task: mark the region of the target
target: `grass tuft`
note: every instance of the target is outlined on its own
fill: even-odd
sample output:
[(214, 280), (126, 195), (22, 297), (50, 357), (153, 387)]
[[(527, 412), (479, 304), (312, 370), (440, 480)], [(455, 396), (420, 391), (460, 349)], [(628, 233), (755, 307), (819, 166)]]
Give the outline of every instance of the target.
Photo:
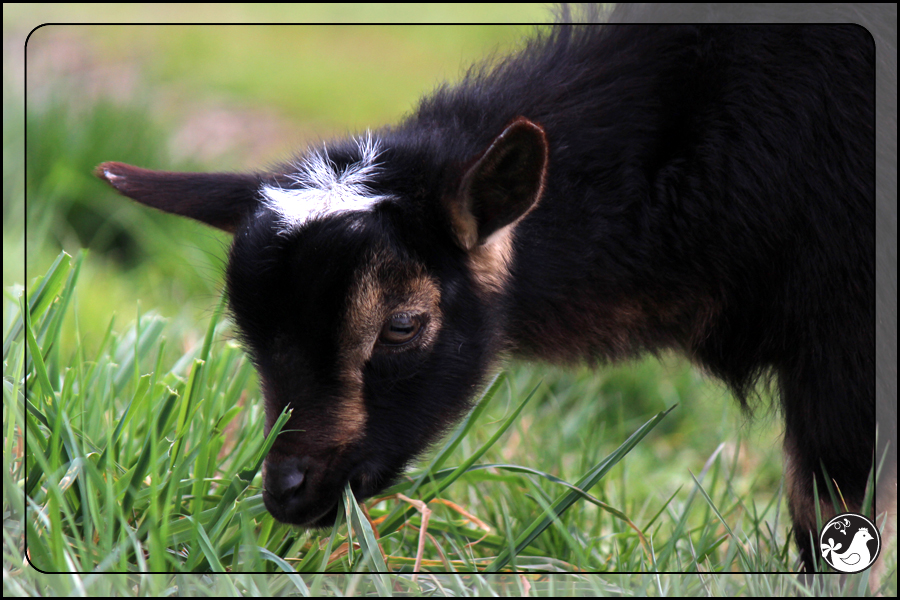
[[(72, 347), (62, 347), (60, 324), (77, 301), (78, 274), (87, 258), (83, 251), (74, 258), (62, 252), (26, 294), (5, 294), (9, 318), (4, 339), (4, 406), (7, 432), (27, 431), (24, 445), (16, 433), (5, 438), (5, 559), (9, 561), (15, 547), (24, 548), (30, 565), (44, 573), (78, 573), (78, 589), (99, 584), (94, 572), (221, 573), (287, 573), (278, 589), (302, 594), (337, 593), (322, 575), (299, 577), (300, 573), (370, 572), (382, 574), (364, 580), (347, 580), (355, 592), (476, 593), (481, 585), (465, 572), (676, 572), (713, 573), (790, 570), (787, 541), (773, 532), (781, 530), (777, 497), (760, 506), (750, 497), (736, 495), (739, 453), (724, 460), (726, 445), (720, 445), (707, 459), (685, 502), (677, 492), (656, 504), (615, 503), (611, 477), (632, 452), (640, 452), (651, 432), (675, 407), (659, 412), (572, 482), (540, 469), (511, 462), (481, 461), (508, 451), (508, 437), (522, 431), (523, 410), (546, 386), (538, 383), (510, 409), (494, 405), (501, 397), (516, 398), (508, 373), (499, 375), (470, 414), (422, 468), (413, 470), (382, 497), (357, 504), (348, 488), (344, 493), (344, 515), (329, 532), (311, 533), (275, 522), (263, 507), (260, 491), (261, 462), (290, 414), (282, 413), (268, 439), (262, 436), (263, 417), (251, 366), (236, 344), (224, 338), (223, 303), (212, 313), (202, 341), (164, 366), (167, 320), (152, 312), (137, 312), (134, 323), (118, 331), (112, 319), (98, 351), (88, 354), (77, 332)], [(567, 589), (597, 588), (597, 580), (587, 578)], [(532, 590), (540, 580), (512, 579)], [(760, 590), (748, 575), (741, 588)], [(412, 571), (444, 573), (424, 579)], [(705, 500), (697, 510), (692, 501), (699, 495)], [(599, 497), (589, 491), (600, 485)]]

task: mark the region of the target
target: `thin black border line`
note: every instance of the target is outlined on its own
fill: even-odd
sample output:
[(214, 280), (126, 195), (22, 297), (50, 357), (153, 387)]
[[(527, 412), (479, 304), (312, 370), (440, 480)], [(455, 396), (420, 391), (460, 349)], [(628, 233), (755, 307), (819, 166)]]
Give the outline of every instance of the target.
[[(28, 61), (27, 42), (36, 30), (46, 26), (96, 26), (100, 25), (119, 26), (220, 26), (225, 25), (246, 27), (251, 26), (401, 26), (454, 26), (477, 25), (513, 26), (569, 25), (550, 22), (520, 22), (498, 23), (470, 22), (437, 23), (429, 22), (401, 23), (392, 22), (384, 23), (373, 22), (355, 23), (318, 22), (312, 23), (275, 23), (271, 22), (249, 23), (240, 23), (218, 22), (204, 23), (192, 22), (188, 23), (160, 22), (136, 23), (94, 23), (90, 22), (62, 23), (51, 22), (41, 24), (33, 28), (26, 37), (24, 45), (23, 112), (23, 125), (24, 175), (27, 171), (27, 143), (28, 139), (27, 126)], [(695, 573), (679, 571), (649, 572), (617, 572), (594, 571), (564, 572), (517, 571), (493, 573), (484, 573), (480, 571), (457, 572), (424, 571), (419, 574), (450, 575), (487, 575), (508, 576), (520, 574), (531, 575), (539, 574), (550, 575), (630, 575), (690, 575)], [(258, 575), (308, 575), (325, 574), (329, 575), (376, 574), (411, 576), (414, 572), (383, 572), (361, 571), (331, 572), (280, 572), (276, 573), (235, 571), (229, 571), (221, 575), (237, 575), (241, 574)], [(879, 247), (876, 227), (878, 195), (876, 171), (878, 167), (878, 147), (876, 138), (874, 150), (873, 175), (876, 185), (875, 193), (876, 212), (873, 216), (873, 227), (876, 233), (876, 240), (873, 261), (876, 267), (876, 281), (875, 294), (872, 300), (876, 305), (879, 277), (877, 258)], [(189, 575), (196, 574), (219, 575), (220, 573), (201, 571), (194, 572), (182, 571), (168, 572), (143, 571), (139, 572), (109, 572), (110, 575), (137, 575), (148, 574), (171, 575)], [(27, 552), (27, 528), (23, 527), (24, 548), (26, 560), (32, 568), (43, 574), (54, 575), (80, 574), (84, 575), (95, 574), (95, 571), (53, 572), (46, 572), (39, 569), (32, 563)], [(26, 184), (23, 188), (24, 201), (23, 205), (25, 229), (24, 244), (25, 265), (27, 268), (27, 221), (28, 188)], [(786, 575), (803, 575), (804, 573), (795, 571), (781, 572), (743, 572), (708, 573), (708, 575), (720, 574)], [(875, 117), (877, 121), (878, 109), (877, 87), (879, 54), (876, 44), (876, 71), (875, 88), (876, 96)], [(833, 25), (838, 23), (830, 22), (802, 22), (807, 25)], [(27, 269), (23, 269), (25, 276), (23, 291), (27, 301)], [(27, 519), (27, 495), (23, 490), (24, 505), (26, 509), (23, 519)], [(877, 353), (876, 355), (876, 377), (873, 381), (873, 392), (877, 384)], [(24, 427), (25, 442), (27, 446), (27, 427)], [(875, 499), (873, 496), (873, 511), (877, 514), (875, 507)], [(815, 575), (836, 575), (829, 573), (816, 573)], [(788, 23), (769, 23), (773, 25), (783, 25)], [(27, 383), (24, 396), (27, 402)], [(637, 23), (643, 25), (651, 25), (654, 23)], [(27, 346), (23, 348), (27, 356), (28, 350)], [(877, 411), (876, 409), (875, 423), (877, 427)], [(593, 25), (601, 26), (606, 24), (598, 23)], [(877, 122), (873, 126), (877, 132)], [(787, 539), (792, 535), (789, 530)]]

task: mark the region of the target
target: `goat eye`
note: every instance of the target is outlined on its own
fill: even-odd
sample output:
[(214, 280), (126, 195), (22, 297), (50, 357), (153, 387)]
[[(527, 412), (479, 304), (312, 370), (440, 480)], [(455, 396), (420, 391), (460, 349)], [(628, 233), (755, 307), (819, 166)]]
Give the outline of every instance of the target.
[(422, 319), (418, 316), (414, 316), (403, 314), (398, 314), (390, 317), (384, 324), (379, 337), (379, 342), (385, 345), (395, 346), (405, 344), (416, 338), (422, 329)]

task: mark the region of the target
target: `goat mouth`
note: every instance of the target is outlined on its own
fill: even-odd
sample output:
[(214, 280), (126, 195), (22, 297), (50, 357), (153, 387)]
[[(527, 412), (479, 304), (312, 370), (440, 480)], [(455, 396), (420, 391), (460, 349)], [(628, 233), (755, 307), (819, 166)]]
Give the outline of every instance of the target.
[(302, 527), (315, 530), (323, 530), (332, 528), (336, 520), (340, 506), (340, 502), (336, 502), (331, 508), (327, 510), (320, 516), (306, 523), (299, 525)]
[(326, 497), (316, 498), (311, 501), (303, 501), (297, 498), (287, 498), (277, 500), (265, 492), (263, 498), (265, 506), (274, 519), (280, 522), (305, 528), (314, 529), (321, 529), (333, 526), (340, 504), (340, 495), (330, 494)]
[(309, 529), (326, 529), (332, 527), (342, 506), (342, 499), (347, 481), (351, 484), (355, 501), (359, 502), (376, 494), (378, 490), (370, 489), (362, 482), (366, 479), (358, 476), (342, 480), (339, 486), (332, 482), (327, 491), (323, 490), (315, 498), (305, 497), (304, 490), (300, 487), (297, 494), (279, 498), (267, 491), (263, 493), (264, 502), (269, 512), (277, 521)]

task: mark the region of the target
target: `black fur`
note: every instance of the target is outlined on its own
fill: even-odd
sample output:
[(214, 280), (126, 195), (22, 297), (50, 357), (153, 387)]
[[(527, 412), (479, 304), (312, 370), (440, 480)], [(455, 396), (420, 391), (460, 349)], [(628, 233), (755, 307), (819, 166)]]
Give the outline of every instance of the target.
[[(193, 204), (216, 175), (199, 176), (184, 208), (163, 188), (158, 199), (130, 194), (121, 179), (145, 179), (121, 164), (114, 186), (144, 203), (236, 231), (226, 278), (231, 308), (264, 384), (269, 426), (287, 403), (295, 412), (267, 460), (265, 504), (278, 520), (317, 527), (333, 522), (339, 492), (348, 479), (359, 498), (377, 494), (463, 414), (493, 368), (498, 352), (552, 361), (609, 360), (675, 347), (729, 384), (745, 407), (761, 376), (775, 380), (786, 425), (792, 511), (804, 569), (812, 571), (812, 485), (826, 497), (826, 471), (852, 509), (860, 510), (874, 452), (874, 44), (866, 30), (856, 25), (557, 26), (532, 40), (523, 51), (499, 63), (475, 69), (458, 85), (440, 87), (403, 123), (376, 132), (382, 151), (368, 188), (389, 198), (370, 211), (330, 215), (285, 232), (254, 191), (233, 199), (233, 188), (261, 182), (293, 189), (291, 164), (272, 174), (226, 179), (213, 220)], [(349, 306), (350, 298), (361, 298), (360, 276), (369, 266), (384, 307), (404, 302), (404, 289), (430, 277), (439, 289), (440, 305), (414, 314), (437, 333), (396, 348), (377, 339), (360, 365), (362, 413), (356, 409), (348, 322), (367, 323), (368, 304)], [(327, 146), (337, 172), (363, 159), (356, 141)], [(485, 241), (511, 234), (511, 262), (505, 266)], [(364, 413), (363, 429), (356, 433), (343, 422)], [(496, 273), (487, 282), (474, 265), (480, 260)]]

